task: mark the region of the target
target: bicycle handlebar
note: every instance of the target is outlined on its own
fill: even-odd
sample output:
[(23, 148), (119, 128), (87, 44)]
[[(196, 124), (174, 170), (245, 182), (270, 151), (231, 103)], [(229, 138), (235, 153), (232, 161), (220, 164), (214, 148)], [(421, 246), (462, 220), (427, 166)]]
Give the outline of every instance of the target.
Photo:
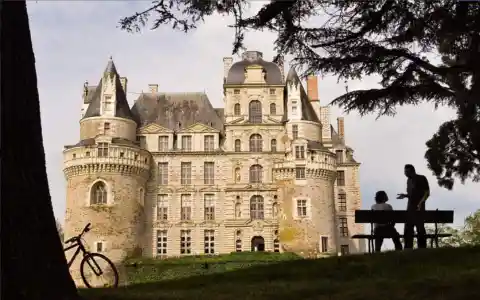
[(89, 231), (90, 231), (90, 229), (91, 223), (88, 223), (84, 228), (80, 234), (69, 239), (64, 242), (64, 243), (68, 243), (73, 242), (76, 240), (79, 240), (83, 235), (85, 233)]

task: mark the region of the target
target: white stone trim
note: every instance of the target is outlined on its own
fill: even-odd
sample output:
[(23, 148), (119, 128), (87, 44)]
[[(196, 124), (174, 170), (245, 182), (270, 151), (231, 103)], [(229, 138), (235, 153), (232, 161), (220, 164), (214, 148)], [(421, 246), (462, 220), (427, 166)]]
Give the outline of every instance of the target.
[[(311, 203), (311, 199), (308, 197), (296, 197), (292, 199), (294, 200), (292, 204), (293, 206), (292, 210), (293, 212), (293, 218), (297, 220), (308, 219), (310, 220), (312, 215)], [(298, 200), (306, 200), (306, 216), (302, 217), (303, 216), (298, 216), (297, 204)]]
[(110, 206), (114, 204), (114, 194), (112, 184), (111, 184), (106, 180), (102, 178), (99, 178), (95, 180), (88, 186), (86, 198), (86, 207), (95, 206), (99, 204), (91, 204), (91, 192), (94, 185), (99, 182), (103, 182), (105, 184), (107, 191), (107, 203), (102, 205), (105, 205)]

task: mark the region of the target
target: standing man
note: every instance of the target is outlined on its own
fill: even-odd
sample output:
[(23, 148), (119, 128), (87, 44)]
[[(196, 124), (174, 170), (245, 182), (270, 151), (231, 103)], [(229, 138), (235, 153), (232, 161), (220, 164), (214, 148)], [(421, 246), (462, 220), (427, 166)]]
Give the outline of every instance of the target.
[[(429, 198), (430, 193), (428, 181), (425, 176), (417, 174), (413, 165), (407, 164), (404, 168), (404, 173), (407, 178), (407, 194), (398, 194), (397, 199), (408, 198), (407, 211), (425, 211), (425, 201)], [(426, 248), (427, 242), (425, 236), (426, 232), (423, 220), (418, 221), (410, 221), (405, 224), (404, 231), (404, 249), (413, 249), (414, 227), (416, 227), (418, 239), (417, 240), (418, 248)]]

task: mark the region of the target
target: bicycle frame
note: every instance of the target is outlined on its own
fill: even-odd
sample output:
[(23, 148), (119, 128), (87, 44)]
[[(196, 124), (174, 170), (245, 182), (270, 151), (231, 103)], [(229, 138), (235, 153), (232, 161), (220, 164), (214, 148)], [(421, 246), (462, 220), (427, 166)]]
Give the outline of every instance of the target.
[(76, 247), (77, 248), (75, 251), (75, 252), (68, 263), (68, 269), (72, 265), (78, 254), (81, 252), (83, 257), (89, 253), (79, 238), (78, 240), (77, 240), (71, 245), (65, 248), (64, 247), (64, 252), (68, 252), (67, 251)]

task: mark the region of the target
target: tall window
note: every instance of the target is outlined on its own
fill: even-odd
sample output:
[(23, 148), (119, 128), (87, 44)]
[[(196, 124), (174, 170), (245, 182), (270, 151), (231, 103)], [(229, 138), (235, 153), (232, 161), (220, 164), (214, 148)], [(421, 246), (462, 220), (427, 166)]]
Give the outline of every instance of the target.
[(110, 133), (110, 123), (106, 122), (105, 124), (104, 122), (104, 134), (106, 134)]
[(191, 180), (192, 166), (191, 162), (181, 162), (181, 184), (184, 185), (189, 185), (191, 184)]
[(295, 146), (295, 158), (298, 159), (305, 159), (305, 147), (303, 146)]
[(180, 235), (180, 253), (183, 254), (190, 254), (191, 252), (191, 231), (189, 230), (181, 230)]
[(253, 219), (264, 219), (264, 201), (263, 197), (259, 195), (254, 195), (250, 200), (250, 218)]
[(297, 216), (302, 218), (307, 217), (307, 200), (303, 199), (301, 199), (296, 201), (297, 203)]
[(304, 179), (306, 178), (305, 171), (305, 167), (296, 167), (295, 172), (296, 170), (296, 179)]
[(96, 183), (92, 186), (91, 193), (91, 204), (107, 204), (107, 190), (105, 185), (106, 184), (100, 181)]
[(168, 204), (167, 195), (165, 194), (158, 194), (157, 197), (157, 220), (165, 221), (168, 220)]
[(181, 139), (181, 149), (184, 151), (191, 151), (192, 149), (192, 136), (182, 136)]
[(215, 149), (214, 136), (212, 135), (207, 135), (205, 136), (204, 137), (204, 151), (214, 151)]
[(249, 122), (252, 123), (257, 124), (262, 122), (262, 109), (261, 102), (257, 100), (256, 100), (249, 102)]
[(292, 135), (293, 139), (297, 139), (298, 137), (298, 125), (292, 125)]
[(324, 236), (322, 236), (321, 239), (321, 252), (326, 253), (324, 252), (328, 252), (328, 237)]
[(214, 195), (212, 194), (205, 194), (204, 197), (204, 211), (205, 217), (204, 215), (205, 220), (214, 220), (215, 218), (215, 210)]
[(204, 184), (207, 185), (213, 185), (214, 183), (214, 171), (215, 167), (214, 162), (204, 162)]
[(145, 148), (147, 147), (146, 138), (145, 136), (138, 136), (137, 139), (139, 143), (139, 145), (141, 148)]
[(273, 242), (274, 252), (280, 252), (280, 243), (278, 238), (275, 238)]
[(345, 186), (345, 172), (343, 171), (337, 171), (337, 186)]
[(182, 194), (181, 197), (181, 220), (191, 220), (192, 204), (192, 198), (190, 194)]
[(297, 101), (292, 101), (292, 115), (297, 115), (297, 110), (298, 112), (297, 105)]
[(167, 253), (167, 243), (168, 239), (167, 232), (166, 230), (158, 230), (157, 233), (157, 256), (165, 256)]
[(242, 252), (242, 241), (238, 236), (235, 243), (235, 251), (238, 252)]
[(241, 152), (241, 143), (240, 139), (236, 139), (235, 142), (234, 149), (235, 147), (235, 152)]
[(97, 147), (97, 156), (100, 157), (108, 157), (108, 143), (99, 143)]
[(275, 103), (271, 103), (270, 106), (270, 115), (276, 115), (276, 107)]
[(215, 231), (213, 230), (205, 230), (204, 233), (204, 253), (207, 254), (214, 254), (215, 252)]
[(158, 184), (163, 185), (168, 185), (168, 163), (166, 162), (162, 162), (158, 163), (158, 170), (157, 174), (158, 178)]
[(342, 193), (344, 192), (340, 193), (339, 192), (338, 197), (339, 211), (344, 212), (348, 211), (347, 210), (347, 204), (346, 193)]
[(255, 164), (257, 165), (253, 165), (250, 167), (249, 176), (249, 182), (252, 183), (260, 183), (262, 182), (263, 172), (263, 168), (261, 165)]
[(239, 103), (236, 103), (234, 106), (234, 115), (236, 116), (240, 116), (241, 114), (241, 108)]
[(341, 150), (336, 150), (336, 162), (339, 164), (343, 163), (343, 151)]
[(249, 141), (250, 148), (250, 152), (262, 152), (263, 144), (262, 136), (258, 134), (254, 134), (250, 136), (250, 143)]
[(347, 218), (345, 217), (340, 217), (339, 219), (339, 223), (340, 235), (343, 237), (348, 237), (348, 227)]
[(168, 151), (169, 147), (168, 142), (168, 136), (159, 136), (158, 141), (158, 151), (160, 152), (164, 152)]
[(272, 139), (271, 142), (271, 150), (272, 152), (276, 152), (277, 150), (277, 141), (276, 139)]
[(347, 255), (350, 253), (349, 249), (349, 245), (341, 245), (340, 250), (341, 250), (341, 254), (342, 256)]

